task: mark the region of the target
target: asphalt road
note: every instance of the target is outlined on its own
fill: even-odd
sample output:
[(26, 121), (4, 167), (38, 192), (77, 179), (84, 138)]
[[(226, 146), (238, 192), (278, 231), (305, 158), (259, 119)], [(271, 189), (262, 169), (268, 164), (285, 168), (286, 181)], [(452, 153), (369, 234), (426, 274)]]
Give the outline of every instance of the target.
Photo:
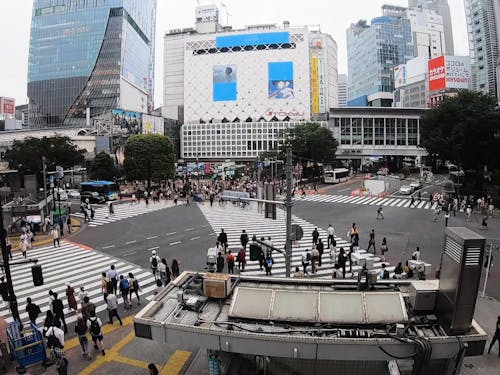
[(211, 243), (215, 243), (215, 237), (211, 228), (195, 203), (190, 206), (180, 205), (127, 219), (92, 228), (87, 228), (71, 239), (77, 242), (82, 243), (103, 252), (139, 265), (145, 268), (149, 268), (149, 259), (152, 250), (156, 250), (158, 255), (166, 258), (169, 265), (174, 257), (180, 262), (181, 271), (185, 269), (202, 270), (206, 263), (206, 251)]

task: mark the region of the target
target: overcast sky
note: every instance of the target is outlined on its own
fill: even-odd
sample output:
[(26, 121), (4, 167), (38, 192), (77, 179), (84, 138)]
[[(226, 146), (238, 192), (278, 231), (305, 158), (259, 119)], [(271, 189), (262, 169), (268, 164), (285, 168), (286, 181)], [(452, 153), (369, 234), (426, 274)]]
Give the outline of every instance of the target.
[[(384, 4), (407, 6), (407, 0), (251, 0), (224, 0), (225, 7), (220, 7), (220, 1), (200, 0), (200, 4), (218, 3), (221, 10), (220, 15), (222, 25), (230, 24), (234, 28), (242, 28), (246, 25), (266, 23), (275, 23), (281, 25), (284, 20), (290, 21), (291, 26), (320, 25), (321, 31), (331, 34), (338, 44), (338, 59), (339, 73), (347, 73), (347, 59), (345, 35), (347, 27), (361, 19), (369, 20), (381, 14), (380, 6)], [(33, 0), (21, 0), (13, 1), (0, 0), (0, 44), (2, 48), (2, 55), (0, 59), (0, 96), (14, 97), (17, 105), (27, 103), (26, 90), (29, 38), (32, 6)], [(162, 83), (163, 67), (162, 63), (163, 49), (163, 34), (170, 29), (193, 27), (196, 0), (158, 0), (157, 17), (155, 89), (155, 107), (163, 103)], [(452, 13), (455, 55), (468, 55), (467, 34), (463, 0), (448, 0)]]

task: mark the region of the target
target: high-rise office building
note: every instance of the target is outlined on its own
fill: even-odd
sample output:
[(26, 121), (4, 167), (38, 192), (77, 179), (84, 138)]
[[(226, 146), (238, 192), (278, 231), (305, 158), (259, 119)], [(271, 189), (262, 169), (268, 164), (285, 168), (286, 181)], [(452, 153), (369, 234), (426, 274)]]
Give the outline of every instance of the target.
[(30, 127), (37, 127), (71, 125), (85, 125), (88, 119), (108, 113), (115, 108), (139, 112), (146, 112), (152, 108), (154, 73), (154, 44), (156, 13), (156, 0), (34, 0), (31, 28), (28, 76), (28, 87)]
[(346, 74), (339, 74), (338, 77), (338, 107), (345, 107), (347, 106), (348, 94), (348, 78)]
[(417, 8), (431, 10), (435, 12), (442, 17), (443, 24), (444, 30), (445, 44), (446, 48), (444, 54), (449, 55), (454, 55), (454, 47), (452, 27), (452, 23), (450, 9), (447, 0), (408, 0), (409, 8), (419, 9)]
[(414, 56), (411, 25), (406, 16), (406, 8), (384, 5), (382, 9), (383, 15), (372, 20), (370, 26), (363, 20), (350, 26), (347, 32), (348, 76), (348, 106), (370, 106), (383, 107), (392, 106), (394, 86), (394, 67), (405, 63)]
[(446, 54), (446, 36), (443, 21), (443, 17), (439, 15), (433, 10), (412, 8), (407, 10), (406, 15), (410, 22), (414, 46), (414, 57), (423, 57), (430, 59)]
[(469, 50), (472, 66), (472, 71), (473, 89), (496, 96), (497, 94), (497, 67), (499, 55), (500, 23), (500, 2), (497, 0), (465, 0), (465, 7), (469, 39)]

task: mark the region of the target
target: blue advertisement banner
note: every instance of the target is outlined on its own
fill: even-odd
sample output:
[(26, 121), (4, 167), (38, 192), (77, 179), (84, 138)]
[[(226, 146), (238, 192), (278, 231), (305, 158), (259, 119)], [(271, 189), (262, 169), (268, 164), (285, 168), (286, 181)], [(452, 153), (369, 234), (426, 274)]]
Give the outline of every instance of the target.
[(237, 65), (219, 65), (213, 67), (213, 101), (232, 101), (237, 100)]
[(287, 99), (294, 98), (293, 64), (293, 62), (269, 62), (268, 65), (268, 92), (269, 98), (276, 99)]
[(221, 36), (216, 37), (216, 48), (226, 48), (240, 46), (238, 47), (249, 46), (275, 44), (283, 44), (290, 43), (290, 36), (288, 32), (272, 32), (268, 33), (244, 34), (237, 35)]

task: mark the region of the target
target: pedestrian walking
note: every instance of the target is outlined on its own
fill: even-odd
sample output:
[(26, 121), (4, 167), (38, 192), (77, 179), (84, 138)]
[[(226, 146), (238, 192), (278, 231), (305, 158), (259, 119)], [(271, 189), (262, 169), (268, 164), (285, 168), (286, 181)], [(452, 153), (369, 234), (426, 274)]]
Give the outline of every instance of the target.
[(344, 247), (341, 247), (339, 252), (338, 261), (339, 268), (341, 268), (343, 273), (343, 277), (345, 280), (347, 257), (343, 248)]
[(222, 273), (224, 269), (224, 258), (221, 251), (219, 251), (216, 260), (216, 272), (218, 273)]
[(247, 243), (249, 242), (249, 238), (248, 235), (245, 230), (242, 230), (242, 234), (240, 236), (240, 240), (241, 246), (242, 246), (245, 251), (246, 249)]
[(324, 253), (324, 244), (321, 239), (322, 238), (319, 238), (317, 243), (316, 248), (317, 249), (319, 254), (318, 259), (318, 267), (321, 267), (322, 265), (322, 257)]
[(120, 323), (121, 326), (123, 324), (121, 319), (118, 313), (118, 300), (115, 294), (113, 293), (112, 293), (107, 296), (106, 300), (108, 313), (109, 320), (109, 324), (113, 324), (113, 317), (116, 317)]
[(111, 265), (109, 270), (107, 272), (107, 276), (110, 280), (112, 284), (114, 294), (118, 294), (118, 274), (116, 270), (114, 265)]
[(421, 193), (419, 190), (418, 195), (418, 201), (420, 204), (421, 200)]
[(26, 311), (28, 314), (31, 324), (32, 322), (35, 326), (36, 325), (36, 321), (41, 311), (39, 306), (32, 302), (32, 300), (29, 296), (27, 299)]
[(93, 313), (95, 316), (96, 307), (94, 303), (90, 301), (89, 296), (84, 296), (83, 301), (81, 308), (81, 312), (83, 317), (84, 322), (86, 322), (92, 315)]
[(161, 260), (159, 256), (157, 255), (156, 250), (153, 250), (149, 259), (149, 260), (153, 275), (155, 276), (155, 280), (158, 277), (162, 277), (158, 274), (158, 271), (159, 263)]
[(319, 236), (319, 233), (316, 227), (312, 233), (312, 242), (315, 246), (317, 244)]
[(438, 205), (434, 208), (433, 215), (433, 220), (435, 223), (438, 219), (440, 212), (440, 207)]
[(103, 294), (105, 301), (107, 295), (113, 293), (113, 285), (111, 281), (107, 275), (106, 272), (102, 272), (101, 283), (101, 290)]
[(226, 256), (226, 260), (228, 271), (229, 274), (233, 274), (234, 272), (235, 257), (234, 256), (231, 252), (231, 250), (228, 250), (228, 252)]
[(81, 306), (82, 304), (83, 306), (84, 298), (88, 295), (87, 292), (85, 290), (84, 286), (80, 286), (80, 289), (78, 293), (78, 300)]
[(311, 260), (312, 274), (315, 274), (317, 271), (317, 267), (319, 259), (319, 252), (315, 246), (313, 244), (313, 247), (311, 251)]
[(412, 254), (412, 259), (418, 261), (420, 261), (420, 257), (421, 255), (420, 251), (419, 246), (417, 246), (415, 251)]
[(219, 235), (218, 236), (217, 241), (221, 244), (222, 248), (223, 246), (224, 254), (226, 254), (228, 245), (228, 239), (227, 235), (224, 231), (224, 229), (221, 229), (221, 231)]
[(500, 316), (498, 316), (496, 324), (496, 328), (495, 333), (492, 339), (488, 350), (488, 354), (490, 354), (492, 348), (497, 341), (498, 341), (498, 355), (500, 358)]
[(413, 195), (411, 197), (409, 208), (413, 208), (411, 207), (415, 208), (416, 207), (415, 204), (415, 199)]
[(380, 205), (377, 210), (377, 215), (376, 219), (384, 219), (383, 211), (383, 207), (384, 206)]
[(274, 259), (272, 257), (271, 253), (269, 252), (266, 257), (265, 260), (265, 265), (266, 275), (271, 276), (272, 267), (274, 263)]
[(104, 357), (105, 353), (103, 341), (103, 336), (101, 328), (102, 326), (102, 321), (97, 316), (96, 318), (95, 311), (88, 320), (87, 323), (87, 327), (91, 335), (92, 340), (94, 344), (94, 349), (97, 350), (101, 349), (102, 354)]
[(238, 270), (240, 271), (244, 271), (245, 270), (246, 260), (246, 252), (244, 248), (242, 247), (239, 251), (237, 255), (238, 266)]
[(469, 204), (466, 209), (466, 222), (469, 222), (472, 211), (472, 208), (470, 204)]
[(336, 241), (334, 237), (335, 233), (334, 229), (330, 223), (327, 230), (328, 237), (327, 240), (327, 247), (330, 248), (331, 244)]
[(114, 212), (114, 207), (113, 202), (110, 201), (108, 204), (108, 210), (109, 216), (114, 215), (115, 211)]
[[(132, 272), (128, 272), (128, 279), (130, 287), (129, 297), (130, 305), (131, 307), (132, 305), (132, 296), (134, 293), (137, 299), (137, 304), (141, 306), (139, 293), (140, 289), (140, 286), (137, 279), (134, 276)], [(170, 271), (169, 269), (169, 273), (170, 275)], [(168, 270), (168, 265), (167, 268)]]
[(126, 278), (122, 275), (120, 275), (119, 287), (123, 301), (124, 305), (124, 310), (131, 308), (131, 304), (129, 300), (130, 286), (128, 279)]
[(171, 271), (173, 279), (176, 279), (180, 274), (180, 270), (179, 261), (178, 263), (177, 259), (173, 259), (171, 265)]
[(63, 302), (58, 298), (58, 294), (54, 292), (53, 294), (53, 298), (52, 307), (55, 319), (61, 321), (63, 325), (64, 329), (64, 333), (67, 333), (67, 326), (65, 320), (64, 309)]
[(375, 234), (374, 229), (372, 229), (369, 235), (369, 241), (367, 249), (368, 253), (372, 247), (373, 248), (373, 252), (374, 256), (376, 254), (375, 239)]
[(68, 234), (71, 234), (72, 232), (72, 227), (71, 216), (69, 215), (68, 214), (66, 222)]
[(160, 280), (163, 282), (166, 277), (166, 271), (168, 267), (166, 258), (162, 258), (160, 262), (158, 264), (158, 271)]
[(8, 236), (6, 234), (5, 238), (6, 244), (6, 248), (9, 259), (11, 260), (13, 259), (12, 252), (12, 244)]
[(449, 211), (446, 211), (444, 215), (445, 225), (446, 228), (448, 226), (448, 222), (450, 217)]
[(53, 240), (53, 247), (55, 248), (57, 242), (57, 246), (60, 247), (60, 242), (59, 237), (60, 237), (58, 228), (55, 226), (54, 226), (51, 231), (51, 235)]
[(159, 372), (155, 364), (153, 363), (149, 363), (148, 365), (149, 375), (158, 375), (159, 373)]
[(76, 322), (74, 330), (78, 337), (79, 341), (82, 351), (82, 357), (89, 359), (91, 359), (91, 355), (88, 341), (87, 334), (88, 330), (86, 322), (84, 319), (83, 315), (79, 314), (77, 318), (77, 322)]
[(385, 254), (388, 250), (387, 240), (384, 236), (380, 246), (381, 258), (381, 259), (384, 263), (386, 261)]
[(483, 229), (483, 230), (487, 229), (487, 227), (488, 215), (484, 215), (482, 220), (481, 229)]
[(70, 283), (66, 283), (66, 295), (68, 302), (68, 307), (72, 310), (76, 312), (78, 308), (76, 299), (74, 295), (75, 292), (73, 287), (71, 287)]
[(2, 303), (9, 302), (10, 298), (9, 297), (8, 285), (6, 281), (4, 276), (1, 276), (0, 279), (0, 295), (2, 299)]

